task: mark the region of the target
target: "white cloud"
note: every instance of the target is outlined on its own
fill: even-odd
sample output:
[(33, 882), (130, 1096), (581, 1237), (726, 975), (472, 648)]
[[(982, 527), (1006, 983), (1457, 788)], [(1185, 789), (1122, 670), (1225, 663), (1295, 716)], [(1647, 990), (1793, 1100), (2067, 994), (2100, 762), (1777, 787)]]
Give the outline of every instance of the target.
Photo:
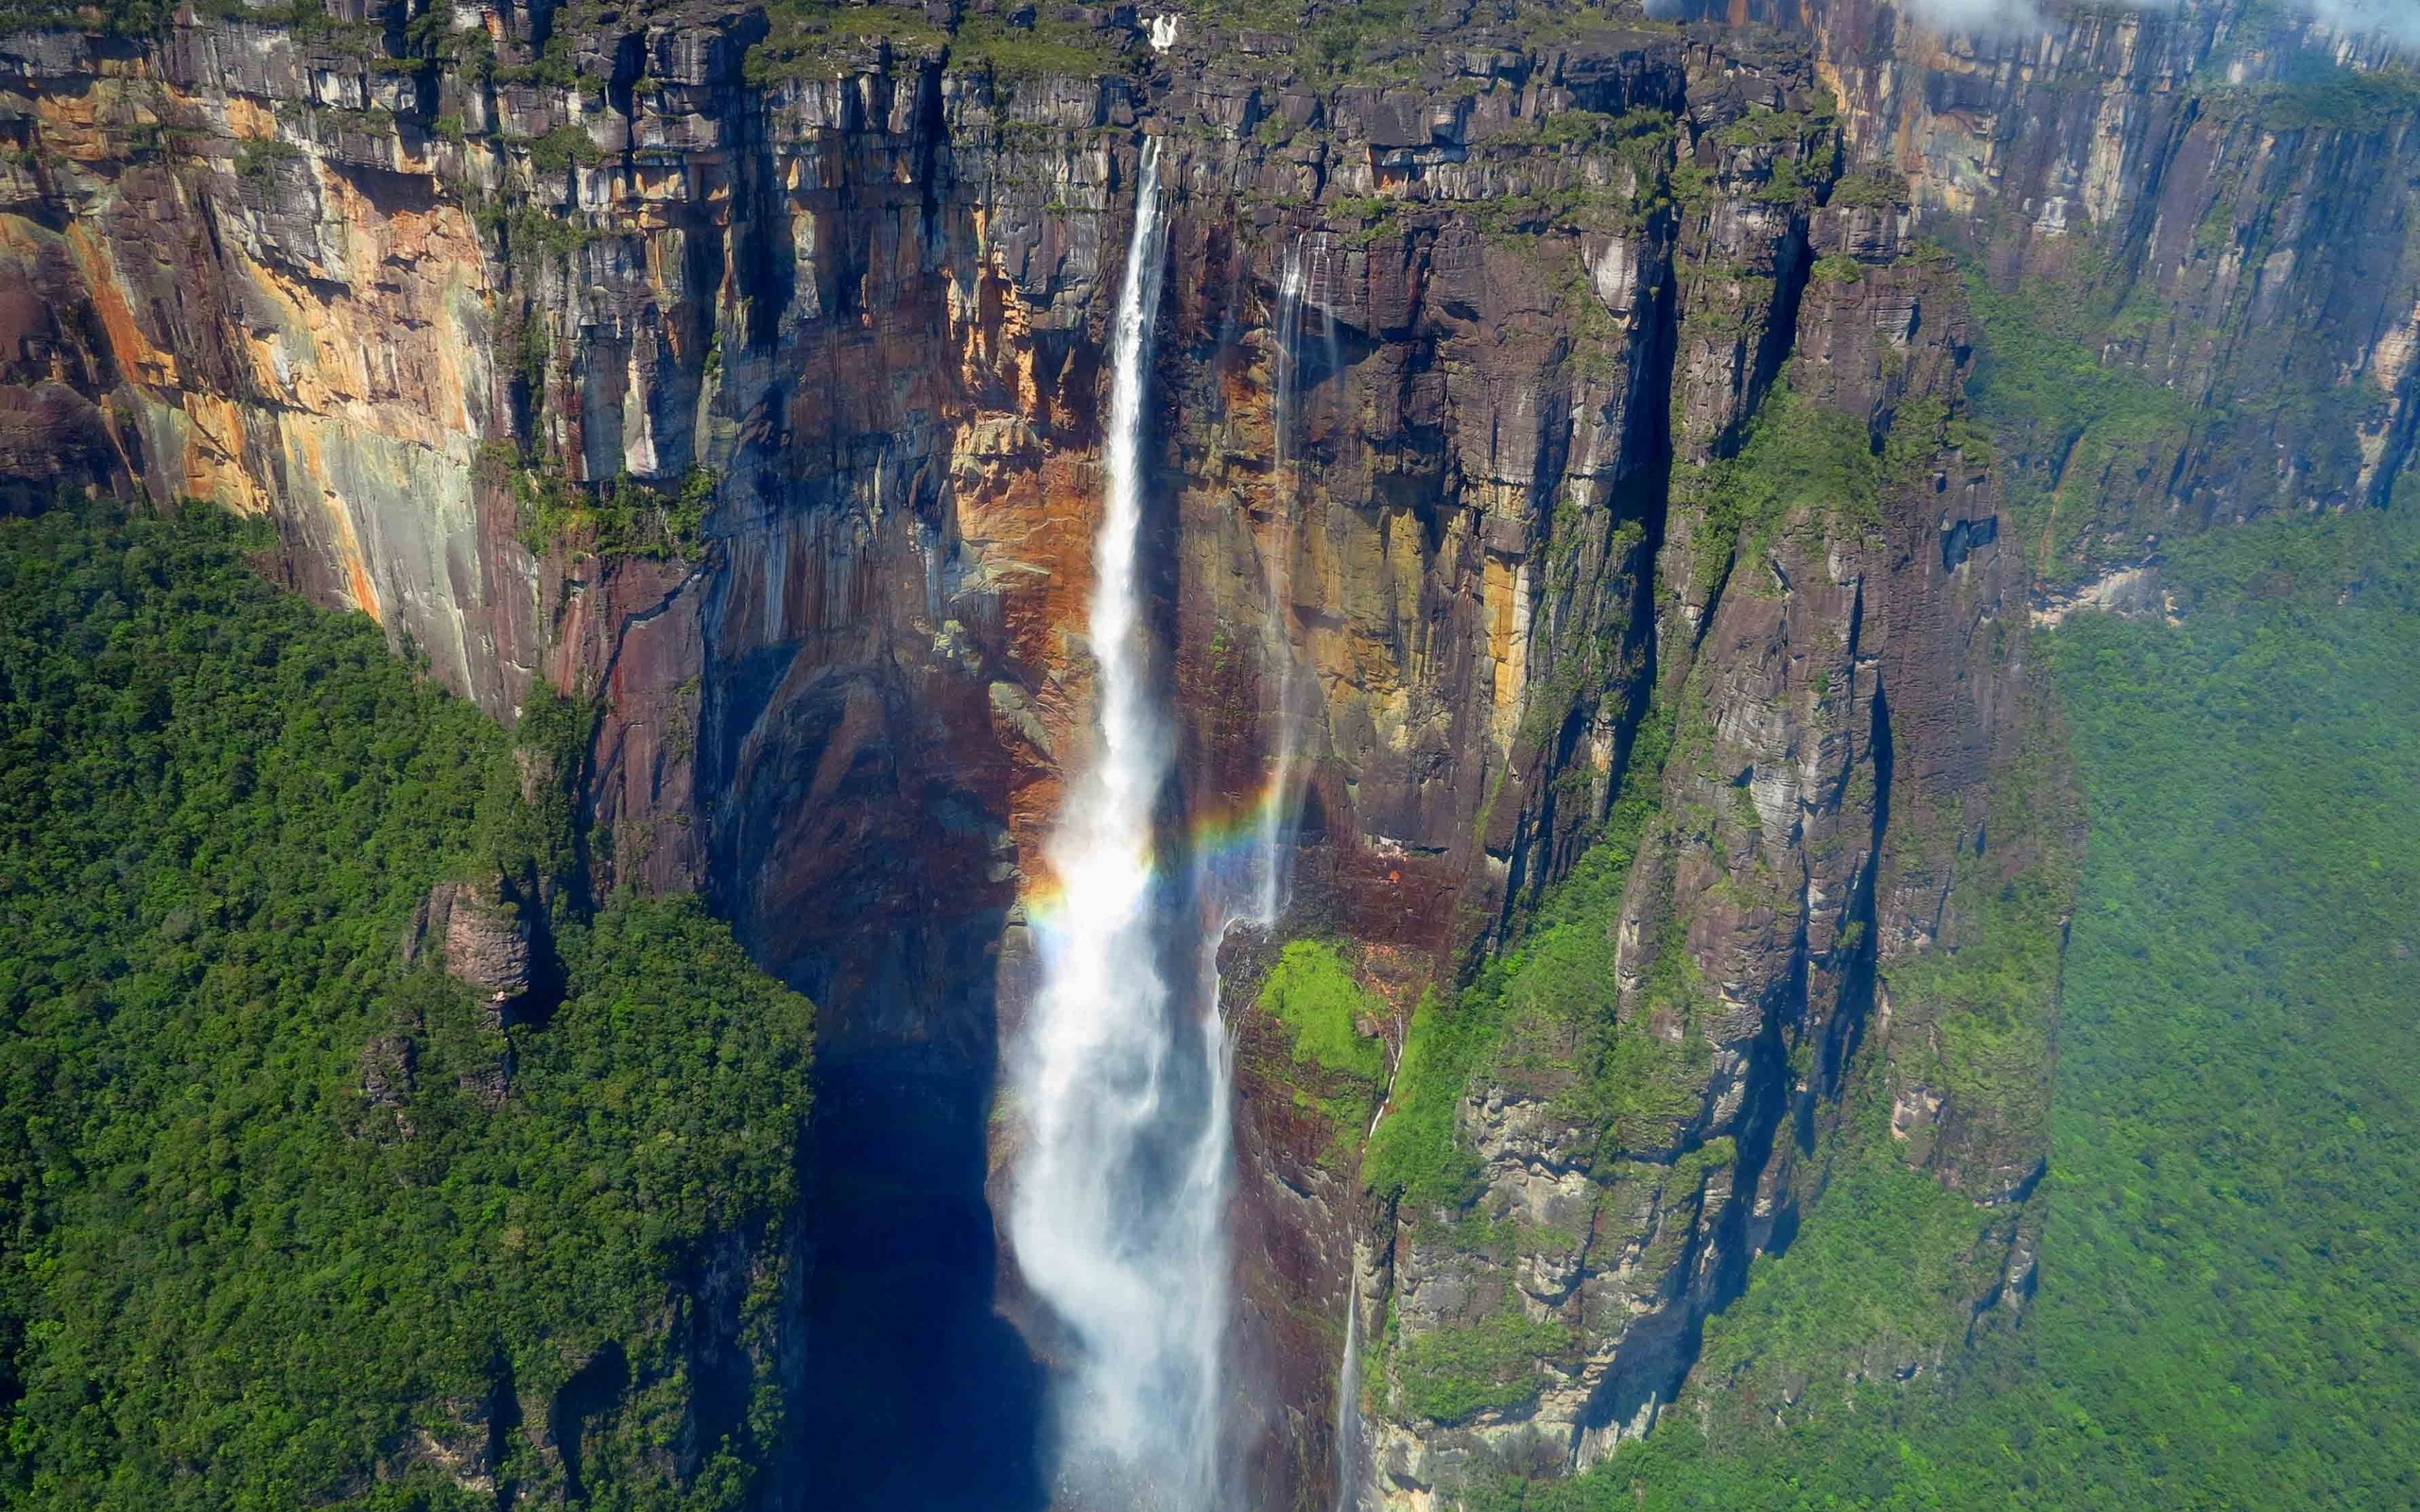
[(2407, 45), (2420, 46), (2420, 0), (2300, 0), (2300, 7), (2338, 30), (2349, 33), (2377, 33)]
[[(2003, 35), (2048, 30), (2048, 0), (1899, 0), (1912, 18), (1938, 30), (1981, 35)], [(2420, 47), (2420, 0), (2290, 0), (2292, 9), (2346, 34), (2378, 34), (2409, 46)], [(2178, 0), (2102, 0), (2119, 8), (2149, 11), (2173, 9)], [(1682, 0), (1646, 0), (1651, 13), (1671, 16), (1692, 9)]]
[(1910, 13), (1925, 23), (1943, 29), (1964, 32), (1998, 34), (2045, 29), (2044, 16), (2030, 0), (1909, 0)]
[[(2051, 28), (2048, 0), (1901, 0), (1910, 14), (1919, 22), (1941, 30), (1978, 35), (2004, 35), (2043, 32)], [(2135, 10), (2166, 10), (2174, 9), (2177, 0), (2104, 0), (2105, 6)], [(2420, 0), (2345, 0), (2353, 4), (2420, 5)]]
[[(1902, 0), (1910, 16), (1943, 30), (1998, 35), (2043, 30), (2049, 26), (2048, 6), (2036, 0)], [(2380, 35), (2407, 46), (2420, 46), (2420, 0), (2289, 0), (2293, 10), (2325, 23), (2341, 33)], [(2104, 0), (2126, 9), (2152, 10), (2173, 9), (2177, 0)]]

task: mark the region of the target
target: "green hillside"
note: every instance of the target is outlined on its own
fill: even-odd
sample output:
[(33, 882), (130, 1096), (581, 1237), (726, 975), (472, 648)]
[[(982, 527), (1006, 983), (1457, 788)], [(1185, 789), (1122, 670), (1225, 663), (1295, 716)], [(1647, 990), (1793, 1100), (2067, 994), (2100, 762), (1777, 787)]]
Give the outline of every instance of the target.
[[(35, 1509), (495, 1506), (499, 1492), (584, 1491), (600, 1507), (707, 1507), (735, 1503), (786, 1429), (777, 1306), (800, 1262), (787, 1233), (808, 1091), (809, 1005), (750, 968), (724, 927), (682, 902), (574, 908), (568, 776), (523, 797), (508, 735), (392, 659), (375, 627), (270, 589), (245, 563), (268, 542), (217, 513), (127, 518), (99, 507), (0, 523), (0, 1503)], [(560, 962), (561, 987), (500, 1026), (424, 951), (407, 967), (401, 945), (432, 883), (518, 877)], [(521, 737), (576, 767), (584, 715), (567, 701), (540, 700)]]

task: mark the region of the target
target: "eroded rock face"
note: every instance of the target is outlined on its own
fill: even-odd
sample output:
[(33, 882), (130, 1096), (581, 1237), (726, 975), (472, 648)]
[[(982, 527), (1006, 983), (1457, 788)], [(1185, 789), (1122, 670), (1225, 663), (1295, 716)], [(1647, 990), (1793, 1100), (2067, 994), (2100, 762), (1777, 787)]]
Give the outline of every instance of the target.
[(504, 900), (493, 885), (441, 884), (433, 890), (427, 905), (429, 931), (441, 944), (445, 971), (476, 993), (496, 1028), (510, 1006), (528, 993), (533, 984), (533, 947), (531, 926), (519, 909)]
[[(1571, 1098), (1582, 1045), (1542, 1029), (1478, 1071), (1455, 1115), (1479, 1194), (1453, 1212), (1374, 1203), (1250, 1001), (1269, 943), (1237, 940), (1239, 1368), (1264, 1383), (1249, 1462), (1254, 1505), (1332, 1505), (1338, 1327), (1357, 1298), (1368, 1340), (1524, 1322), (1526, 1394), (1440, 1421), (1416, 1412), (1389, 1356), (1369, 1391), (1371, 1498), (1432, 1506), (1475, 1465), (1568, 1469), (1649, 1424), (1690, 1371), (1699, 1328), (1814, 1190), (1849, 1080), (1878, 1076), (1898, 1157), (1979, 1205), (1976, 1301), (2018, 1306), (2030, 1272), (2048, 1041), (2025, 1076), (1978, 1083), (1943, 1048), (1965, 1005), (1924, 967), (1981, 937), (1982, 891), (2033, 874), (2058, 837), (2014, 840), (1994, 807), (2047, 784), (2024, 638), (2039, 542), (2012, 528), (2011, 478), (2092, 521), (2075, 561), (2140, 557), (2145, 534), (2306, 502), (2383, 498), (2411, 451), (2414, 286), (2401, 196), (2371, 214), (2320, 186), (2411, 176), (2410, 125), (2283, 130), (2185, 100), (2241, 8), (2203, 0), (2164, 18), (2080, 11), (2047, 42), (1945, 42), (1855, 0), (1768, 16), (1804, 33), (1589, 25), (1543, 41), (1456, 20), (1383, 82), (1326, 76), (1277, 39), (1193, 20), (1130, 73), (974, 67), (903, 34), (818, 69), (748, 68), (768, 21), (740, 8), (455, 12), (458, 62), (387, 67), (406, 15), (307, 36), (271, 21), (189, 16), (147, 46), (47, 32), (1, 43), (0, 291), (0, 477), (28, 501), (59, 484), (124, 481), (272, 518), (295, 585), (373, 615), (452, 688), (510, 716), (539, 680), (600, 698), (582, 814), (598, 885), (706, 892), (761, 961), (821, 1004), (810, 1295), (816, 1504), (1037, 1503), (1041, 1372), (992, 1232), (994, 1058), (1036, 970), (1022, 902), (1048, 882), (1044, 842), (1089, 729), (1088, 602), (1109, 310), (1143, 133), (1160, 133), (1172, 209), (1148, 547), (1183, 756), (1170, 833), (1248, 811), (1289, 740), (1306, 797), (1288, 932), (1343, 938), (1383, 988), (1392, 1053), (1424, 991), (1449, 992), (1595, 837), (1626, 782), (1657, 793), (1589, 1013), (1671, 1050), (1668, 1104), (1611, 1138)], [(2109, 358), (2222, 414), (2127, 452), (1974, 447), (1971, 291), (1926, 238), (1967, 239), (1993, 282), (2114, 266), (2165, 313), (2114, 336)], [(1796, 508), (1752, 540), (1709, 509), (1716, 479), (1780, 392), (1872, 438), (1880, 479), (1865, 506)], [(449, 898), (447, 962), (500, 1005), (528, 987), (531, 944), (494, 908)], [(2328, 370), (2360, 403), (2289, 414), (2258, 401), (2291, 375)], [(1850, 1367), (1879, 1380), (1937, 1360), (1941, 1340), (1884, 1341)], [(1632, 769), (1650, 701), (1671, 722), (1661, 770)], [(372, 1105), (413, 1073), (385, 1050), (363, 1063)], [(989, 1425), (890, 1455), (907, 1422)], [(1140, 59), (1143, 22), (1093, 16)]]

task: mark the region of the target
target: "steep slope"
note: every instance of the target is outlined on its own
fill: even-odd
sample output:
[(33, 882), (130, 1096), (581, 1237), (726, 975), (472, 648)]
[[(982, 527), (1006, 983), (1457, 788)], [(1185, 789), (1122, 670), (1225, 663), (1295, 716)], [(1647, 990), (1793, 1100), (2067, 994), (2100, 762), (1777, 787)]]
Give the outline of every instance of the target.
[[(2033, 569), (2054, 592), (2152, 557), (2158, 539), (2280, 508), (2386, 503), (2414, 442), (2411, 347), (2420, 278), (2412, 249), (2412, 184), (2420, 162), (2414, 77), (2388, 25), (2354, 32), (2328, 6), (2191, 0), (2170, 7), (2047, 7), (2042, 26), (1941, 36), (1910, 10), (1859, 0), (1752, 0), (1747, 11), (1806, 31), (1857, 154), (1904, 174), (1927, 232), (1973, 252), (1980, 276), (2020, 314), (2082, 348), (2081, 358), (2044, 371), (2019, 360), (1996, 404), (2013, 424), (2004, 476)], [(2121, 377), (2143, 378), (2160, 393), (2124, 393)]]
[(1542, 1512), (1845, 1504), (1883, 1507), (2402, 1506), (2413, 1502), (2411, 1250), (2380, 1239), (2411, 1222), (2409, 1044), (2413, 1035), (2408, 914), (2414, 758), (2409, 654), (2420, 573), (2420, 519), (2410, 487), (2387, 512), (2260, 523), (2181, 547), (2168, 558), (2182, 622), (2081, 615), (2048, 637), (2048, 653), (2091, 819), (2066, 960), (2039, 1293), (2026, 1326), (1906, 1384), (1803, 1369), (1852, 1339), (1882, 1333), (1893, 1286), (1926, 1287), (1918, 1258), (1939, 1197), (1876, 1169), (1816, 1208), (1787, 1256), (1760, 1263), (1746, 1296), (1710, 1326), (1697, 1406), (1575, 1483), (1491, 1486), (1471, 1504)]

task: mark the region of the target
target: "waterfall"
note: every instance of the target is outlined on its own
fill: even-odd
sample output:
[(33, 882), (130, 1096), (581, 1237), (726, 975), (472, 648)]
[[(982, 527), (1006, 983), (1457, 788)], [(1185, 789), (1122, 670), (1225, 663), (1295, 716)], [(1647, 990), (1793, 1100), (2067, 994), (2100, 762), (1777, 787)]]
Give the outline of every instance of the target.
[[(1302, 240), (1289, 243), (1282, 263), (1274, 321), (1276, 374), (1273, 424), (1276, 527), (1268, 558), (1269, 610), (1272, 657), (1277, 664), (1277, 738), (1274, 745), (1272, 781), (1260, 816), (1259, 923), (1273, 927), (1282, 908), (1291, 826), (1291, 769), (1299, 746), (1299, 716), (1294, 695), (1296, 661), (1290, 636), (1292, 559), (1301, 484), (1300, 440), (1302, 312), (1308, 282), (1327, 287), (1329, 244), (1324, 232), (1312, 237), (1308, 270)], [(1334, 1407), (1336, 1512), (1358, 1512), (1361, 1452), (1358, 1257), (1348, 1276), (1346, 1326)], [(1321, 373), (1334, 373), (1339, 366), (1335, 320), (1326, 318), (1322, 293), (1313, 293), (1313, 306), (1321, 310), (1326, 360)]]
[(1272, 422), (1274, 447), (1272, 539), (1265, 554), (1267, 657), (1275, 668), (1275, 724), (1270, 780), (1258, 815), (1253, 920), (1264, 928), (1273, 927), (1284, 907), (1288, 852), (1291, 848), (1292, 766), (1300, 740), (1295, 688), (1296, 661), (1291, 641), (1291, 577), (1300, 468), (1295, 432), (1300, 398), (1298, 339), (1305, 278), (1301, 243), (1289, 243), (1283, 260), (1273, 325), (1275, 378)]
[(1047, 852), (1060, 890), (1032, 908), (1043, 976), (1011, 1061), (1024, 1129), (1010, 1201), (1009, 1232), (1025, 1280), (1067, 1329), (1073, 1347), (1058, 1383), (1059, 1501), (1068, 1506), (1211, 1512), (1219, 1504), (1222, 1359), (1229, 1266), (1223, 1221), (1229, 1177), (1228, 1050), (1215, 988), (1215, 919), (1188, 916), (1155, 852), (1154, 815), (1173, 767), (1168, 718), (1154, 694), (1137, 565), (1145, 466), (1144, 432), (1165, 240), (1156, 137), (1145, 143), (1126, 274), (1115, 315), (1107, 495), (1096, 548), (1098, 577), (1089, 610), (1099, 740), (1088, 770), (1070, 783)]
[(1340, 356), (1337, 320), (1328, 301), (1341, 283), (1341, 271), (1336, 265), (1332, 236), (1322, 231), (1313, 235), (1313, 255), (1310, 266), (1306, 294), (1311, 305), (1322, 317), (1324, 363), (1322, 373), (1332, 374), (1340, 371)]
[(1358, 1472), (1360, 1458), (1359, 1378), (1359, 1289), (1357, 1258), (1348, 1282), (1347, 1323), (1335, 1408), (1337, 1491), (1335, 1512), (1358, 1512)]

